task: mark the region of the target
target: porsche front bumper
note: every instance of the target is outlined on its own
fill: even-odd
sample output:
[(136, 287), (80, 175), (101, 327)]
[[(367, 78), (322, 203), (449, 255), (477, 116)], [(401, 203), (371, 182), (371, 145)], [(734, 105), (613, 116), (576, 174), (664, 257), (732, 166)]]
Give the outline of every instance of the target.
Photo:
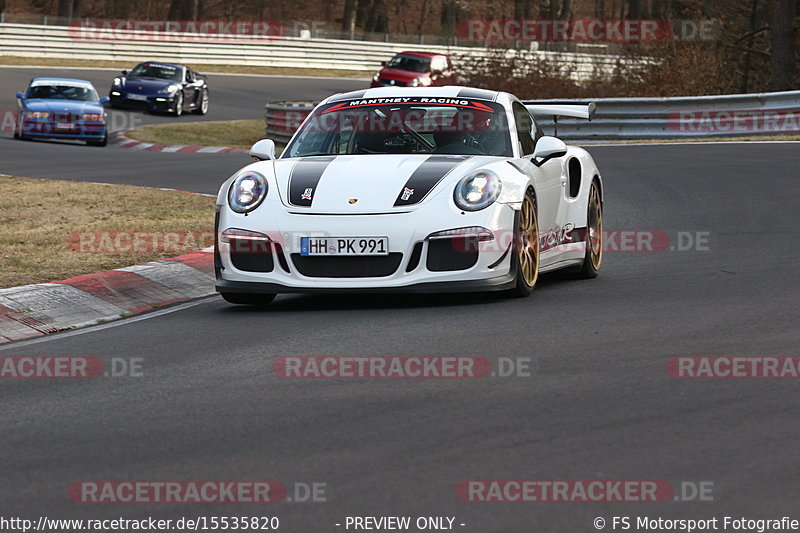
[[(270, 219), (269, 228), (258, 217), (237, 215), (223, 206), (217, 218), (217, 233), (233, 228), (267, 234), (270, 240), (257, 243), (219, 242), (215, 248), (216, 288), (217, 292), (236, 293), (350, 292), (466, 292), (508, 289), (514, 287), (516, 274), (510, 235), (516, 224), (516, 211), (506, 204), (496, 204), (480, 212), (464, 213), (454, 209), (426, 216), (423, 209), (406, 213), (338, 216), (285, 213)], [(354, 237), (388, 237), (389, 256), (303, 256), (300, 252), (300, 239), (304, 236)], [(435, 235), (441, 232), (461, 228), (486, 228), (492, 239), (479, 241), (474, 230), (466, 230), (453, 237)]]

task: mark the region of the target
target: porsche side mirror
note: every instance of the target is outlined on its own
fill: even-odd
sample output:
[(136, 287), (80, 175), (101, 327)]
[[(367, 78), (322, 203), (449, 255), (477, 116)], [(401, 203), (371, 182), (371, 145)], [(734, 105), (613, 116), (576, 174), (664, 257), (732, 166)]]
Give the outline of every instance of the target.
[(276, 159), (275, 141), (268, 139), (263, 139), (256, 142), (251, 148), (249, 152), (250, 156), (259, 160), (272, 160)]
[(24, 99), (24, 93), (20, 92), (17, 92), (16, 94), (16, 98), (22, 100), (20, 99)]
[(380, 62), (381, 66), (385, 67), (387, 65), (387, 61), (382, 61)]
[(128, 71), (126, 70), (122, 70), (121, 73), (123, 76), (127, 76), (128, 75)]
[(567, 146), (563, 141), (555, 137), (547, 136), (543, 136), (537, 141), (531, 162), (537, 166), (540, 166), (550, 159), (561, 157), (567, 154)]

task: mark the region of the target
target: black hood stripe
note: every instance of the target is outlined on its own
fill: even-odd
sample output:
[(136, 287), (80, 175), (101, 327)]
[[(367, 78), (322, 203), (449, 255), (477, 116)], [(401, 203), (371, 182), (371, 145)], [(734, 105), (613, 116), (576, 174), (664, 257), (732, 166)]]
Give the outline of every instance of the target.
[(423, 200), (428, 194), (450, 171), (470, 157), (471, 156), (447, 155), (432, 155), (417, 168), (406, 183), (403, 189), (400, 191), (394, 204), (395, 207), (413, 205)]
[(328, 165), (335, 159), (335, 156), (326, 156), (324, 157), (309, 157), (300, 159), (294, 166), (291, 172), (289, 180), (289, 203), (295, 206), (310, 207), (319, 182)]

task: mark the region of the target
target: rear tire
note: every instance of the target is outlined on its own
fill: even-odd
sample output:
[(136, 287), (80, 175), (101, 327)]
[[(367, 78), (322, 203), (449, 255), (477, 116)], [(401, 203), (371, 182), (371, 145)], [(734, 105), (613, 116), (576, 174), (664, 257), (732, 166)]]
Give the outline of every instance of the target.
[(513, 246), (515, 247), (513, 259), (516, 263), (517, 270), (515, 288), (509, 291), (509, 296), (526, 297), (532, 293), (539, 276), (540, 254), (538, 223), (536, 201), (533, 192), (529, 190), (525, 196), (519, 214)]
[(221, 293), (222, 298), (229, 303), (240, 305), (244, 305), (265, 306), (271, 303), (276, 298), (276, 294), (263, 293)]
[(602, 201), (601, 202), (598, 182), (593, 180), (589, 192), (589, 198), (587, 208), (587, 226), (585, 239), (586, 249), (585, 255), (583, 263), (576, 272), (576, 276), (580, 279), (591, 279), (597, 277), (600, 268), (602, 263), (603, 249), (603, 244)]

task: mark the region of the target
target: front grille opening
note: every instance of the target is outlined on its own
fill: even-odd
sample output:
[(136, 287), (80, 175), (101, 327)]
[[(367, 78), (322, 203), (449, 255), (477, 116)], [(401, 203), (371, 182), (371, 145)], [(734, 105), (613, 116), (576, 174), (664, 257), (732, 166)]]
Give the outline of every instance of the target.
[(465, 270), (471, 268), (477, 263), (479, 255), (479, 242), (477, 236), (471, 236), (467, 237), (456, 237), (449, 239), (433, 239), (429, 240), (426, 264), (427, 270), (435, 272)]
[(299, 254), (291, 254), (291, 259), (297, 271), (305, 277), (334, 278), (385, 277), (394, 274), (398, 269), (403, 257), (403, 253), (395, 252), (384, 256), (303, 256)]
[(423, 246), (423, 242), (419, 242), (415, 244), (410, 257), (409, 262), (406, 268), (406, 272), (411, 272), (416, 269), (419, 265), (421, 257)]
[(290, 272), (287, 260), (285, 254), (281, 245), (275, 242), (275, 255), (277, 256), (278, 262), (281, 268), (284, 272), (288, 273)]
[(230, 238), (230, 256), (233, 266), (238, 270), (250, 272), (272, 272), (274, 269), (274, 264), (273, 251), (270, 243), (265, 241), (255, 241)]

